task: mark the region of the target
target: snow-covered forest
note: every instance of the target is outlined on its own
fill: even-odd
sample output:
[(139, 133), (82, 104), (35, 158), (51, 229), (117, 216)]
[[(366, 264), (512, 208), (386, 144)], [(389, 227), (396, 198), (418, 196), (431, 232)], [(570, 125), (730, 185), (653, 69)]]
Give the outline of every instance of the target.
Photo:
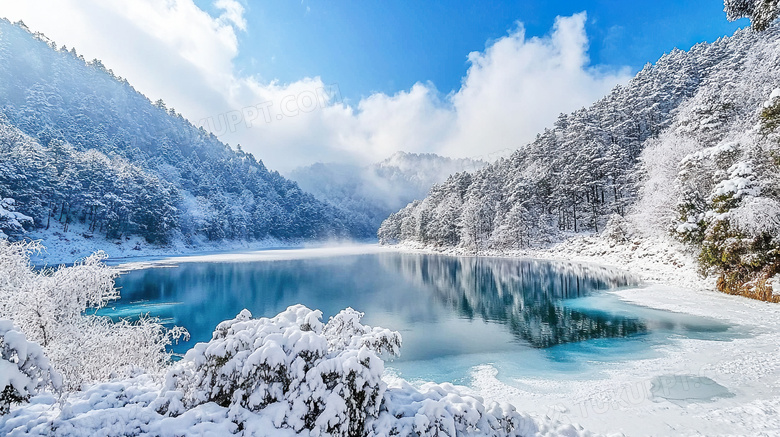
[(0, 28), (0, 198), (15, 200), (15, 213), (31, 218), (23, 222), (0, 219), (0, 231), (19, 235), (19, 224), (29, 231), (48, 229), (57, 221), (65, 234), (73, 228), (84, 234), (116, 239), (130, 235), (141, 236), (151, 243), (164, 244), (176, 239), (189, 243), (206, 240), (317, 239), (340, 237), (366, 238), (374, 234), (368, 224), (354, 220), (347, 212), (319, 201), (276, 172), (267, 170), (261, 161), (239, 149), (235, 151), (201, 128), (197, 128), (161, 101), (152, 103), (123, 79), (116, 76), (98, 60), (87, 61), (74, 50), (58, 45), (2, 18)]
[(431, 154), (421, 154), (398, 152), (392, 156), (380, 162), (364, 167), (354, 165), (331, 163), (319, 163), (296, 169), (289, 174), (290, 178), (298, 183), (301, 188), (323, 201), (349, 212), (355, 221), (369, 224), (375, 233), (384, 219), (414, 200), (423, 199), (434, 184), (444, 182), (450, 174), (465, 171), (474, 171), (485, 166), (486, 162), (476, 159), (454, 159)]
[(780, 230), (779, 154), (780, 75), (777, 42), (780, 30), (776, 24), (763, 32), (746, 29), (710, 44), (698, 44), (688, 52), (673, 50), (654, 65), (648, 65), (627, 85), (618, 87), (591, 107), (560, 116), (554, 126), (539, 134), (535, 141), (519, 148), (514, 154), (479, 171), (458, 173), (433, 188), (428, 196), (391, 215), (380, 227), (379, 238), (384, 243), (409, 242), (437, 248), (456, 247), (477, 251), (547, 246), (572, 234), (602, 232), (608, 224), (626, 226), (649, 235), (672, 235), (698, 252), (702, 271), (719, 275), (719, 289), (774, 301), (772, 284), (780, 266), (778, 234)]
[[(644, 419), (684, 400), (680, 413), (704, 422), (726, 411), (754, 421), (751, 431), (776, 421), (780, 398), (765, 380), (778, 375), (774, 305), (719, 294), (693, 274), (692, 264), (722, 292), (780, 303), (780, 9), (777, 0), (725, 0), (728, 18), (750, 17), (753, 27), (685, 51), (675, 49), (590, 106), (561, 116), (534, 140), (495, 162), (401, 152), (373, 165), (315, 164), (283, 176), (240, 147), (231, 147), (160, 101), (152, 102), (96, 59), (91, 61), (23, 25), (0, 18), (0, 436), (162, 436), (201, 435), (309, 436), (589, 436), (587, 429), (505, 403), (512, 383), (515, 406), (550, 398), (521, 398), (524, 393), (565, 396), (564, 384), (620, 415), (635, 407)], [(103, 250), (60, 267), (35, 266), (35, 257), (45, 250), (39, 238), (55, 235), (70, 246), (77, 240), (120, 245), (142, 240), (157, 247), (220, 245), (230, 242), (310, 242), (378, 239), (381, 244), (461, 254), (557, 254), (567, 262), (462, 257), (455, 263), (439, 254), (413, 253), (379, 262), (406, 287), (418, 285), (460, 319), (505, 327), (511, 341), (553, 354), (552, 346), (595, 342), (605, 356), (611, 339), (627, 339), (617, 359), (592, 360), (599, 373), (550, 383), (539, 376), (524, 380), (497, 366), (484, 399), (471, 387), (406, 379), (385, 369), (385, 362), (401, 355), (403, 340), (422, 312), (449, 322), (425, 305), (397, 331), (363, 323), (364, 314), (343, 304), (325, 321), (322, 312), (297, 303), (271, 317), (256, 317), (247, 309), (215, 326), (211, 338), (174, 357), (171, 346), (190, 334), (175, 322), (145, 315), (107, 317), (100, 312), (119, 300), (118, 270), (107, 265)], [(641, 387), (664, 375), (699, 382), (704, 371), (739, 377), (724, 394), (703, 398), (705, 411), (715, 398), (757, 399), (725, 411), (721, 402), (703, 417), (688, 386), (679, 398), (651, 397), (619, 411), (624, 384), (613, 401), (608, 391), (584, 393), (600, 385), (578, 385), (585, 379), (609, 380), (634, 359), (643, 361)], [(627, 253), (646, 269), (668, 275), (661, 289), (647, 290), (646, 311), (676, 311), (714, 320), (689, 337), (675, 331), (639, 339), (640, 359), (628, 342), (678, 319), (648, 323), (624, 309), (643, 301), (624, 297), (646, 277), (612, 267), (573, 264), (577, 249), (597, 240), (590, 261), (607, 264)], [(264, 286), (259, 275), (248, 280), (254, 290), (229, 290), (229, 277), (197, 273), (204, 286), (188, 295), (203, 299), (219, 292), (248, 307), (249, 295)], [(619, 308), (565, 306), (561, 303), (604, 288), (609, 276)], [(295, 295), (297, 270), (272, 274), (281, 301)], [(723, 351), (723, 362), (673, 367), (666, 358), (712, 355)], [(700, 287), (681, 300), (676, 271)], [(713, 305), (741, 301), (756, 305), (712, 312)], [(466, 356), (465, 333), (445, 328)], [(698, 314), (686, 313), (697, 299), (709, 305)], [(306, 286), (332, 300), (320, 282)], [(550, 404), (550, 412), (572, 414), (570, 409)], [(542, 368), (549, 361), (511, 363)], [(575, 350), (571, 362), (593, 356)], [(619, 322), (605, 316), (612, 311), (625, 316)], [(760, 324), (739, 322), (760, 315)]]

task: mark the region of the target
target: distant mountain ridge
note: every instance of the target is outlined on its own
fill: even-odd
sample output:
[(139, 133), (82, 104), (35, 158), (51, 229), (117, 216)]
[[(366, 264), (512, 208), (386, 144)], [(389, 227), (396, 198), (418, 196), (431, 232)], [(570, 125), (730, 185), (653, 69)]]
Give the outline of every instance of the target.
[(481, 160), (464, 158), (459, 159), (444, 157), (430, 153), (418, 153), (397, 152), (385, 160), (368, 166), (363, 166), (329, 163), (320, 163), (295, 169), (288, 176), (297, 182), (301, 188), (311, 193), (318, 199), (350, 212), (353, 218), (362, 222), (375, 231), (387, 216), (416, 199), (423, 199), (433, 185), (444, 181), (450, 174), (460, 171), (474, 171), (488, 164)]
[(370, 237), (374, 231), (353, 220), (346, 212), (318, 200), (276, 172), (267, 170), (261, 161), (241, 150), (234, 150), (204, 130), (196, 127), (160, 101), (154, 104), (97, 60), (88, 62), (74, 50), (60, 49), (45, 37), (0, 18), (0, 198), (14, 198), (17, 212), (33, 217), (36, 229), (46, 228), (58, 221), (67, 230), (70, 224), (79, 223), (81, 229), (113, 238), (139, 234), (151, 243), (164, 244), (178, 238), (185, 241), (271, 238), (286, 240)]

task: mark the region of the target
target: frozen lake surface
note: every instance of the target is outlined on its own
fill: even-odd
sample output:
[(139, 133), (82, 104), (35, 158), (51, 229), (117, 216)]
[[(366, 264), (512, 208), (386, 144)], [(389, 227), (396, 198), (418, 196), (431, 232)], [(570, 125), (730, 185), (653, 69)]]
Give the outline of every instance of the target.
[(323, 311), (324, 319), (349, 306), (365, 313), (364, 323), (400, 331), (403, 337), (402, 356), (387, 364), (390, 372), (409, 380), (449, 381), (470, 386), (472, 370), (487, 363), (498, 369), (498, 379), (508, 382), (518, 378), (544, 375), (551, 378), (588, 378), (598, 374), (603, 363), (650, 357), (656, 347), (674, 338), (724, 340), (737, 335), (726, 325), (710, 319), (651, 309), (626, 303), (605, 290), (637, 286), (636, 281), (621, 272), (599, 267), (538, 260), (462, 257), (381, 251), (329, 251), (315, 250), (271, 251), (253, 254), (176, 259), (125, 272), (117, 281), (123, 299), (98, 313), (115, 317), (134, 317), (146, 313), (187, 328), (193, 338), (172, 348), (181, 354), (198, 341), (208, 341), (216, 324), (247, 308), (255, 317), (273, 316), (296, 302)]

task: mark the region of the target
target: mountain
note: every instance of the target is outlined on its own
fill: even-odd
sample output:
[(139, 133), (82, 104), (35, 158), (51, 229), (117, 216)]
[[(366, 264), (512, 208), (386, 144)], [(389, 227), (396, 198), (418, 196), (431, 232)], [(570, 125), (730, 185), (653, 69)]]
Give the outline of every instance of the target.
[(44, 36), (0, 18), (0, 198), (14, 199), (15, 215), (31, 217), (35, 225), (25, 227), (36, 232), (56, 226), (66, 233), (75, 228), (81, 233), (115, 239), (130, 236), (141, 236), (151, 243), (267, 239), (290, 240), (372, 236), (373, 230), (353, 221), (346, 212), (318, 200), (275, 171), (268, 170), (260, 160), (240, 149), (234, 150), (201, 128), (197, 128), (161, 101), (153, 103), (97, 60), (87, 62), (73, 49), (59, 48)]
[(311, 193), (318, 199), (348, 211), (355, 221), (363, 222), (375, 232), (383, 220), (391, 214), (416, 199), (423, 199), (433, 185), (445, 181), (449, 175), (458, 171), (476, 170), (487, 165), (482, 160), (446, 158), (432, 153), (422, 154), (398, 152), (383, 161), (364, 167), (353, 165), (329, 163), (319, 163), (293, 170), (288, 176), (297, 182), (301, 188)]
[(617, 86), (610, 94), (589, 107), (562, 116), (531, 143), (523, 146), (510, 156), (475, 172), (460, 172), (432, 188), (429, 195), (391, 215), (379, 228), (380, 242), (410, 242), (431, 247), (458, 247), (472, 250), (517, 248), (546, 246), (572, 234), (584, 233), (641, 231), (645, 235), (673, 235), (698, 252), (702, 272), (716, 273), (721, 290), (777, 301), (780, 267), (780, 90), (772, 92), (780, 85), (780, 31), (777, 24), (762, 33), (746, 29), (710, 44), (698, 44), (687, 52), (675, 50), (641, 71), (625, 86)]

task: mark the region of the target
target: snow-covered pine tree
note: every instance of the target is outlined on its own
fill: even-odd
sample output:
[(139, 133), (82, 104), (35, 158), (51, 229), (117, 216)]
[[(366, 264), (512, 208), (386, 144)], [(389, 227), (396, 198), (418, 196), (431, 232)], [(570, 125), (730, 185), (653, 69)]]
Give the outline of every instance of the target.
[(724, 0), (725, 11), (727, 12), (727, 18), (732, 21), (746, 17), (750, 19), (753, 28), (760, 31), (765, 30), (780, 14), (780, 1), (776, 0)]

